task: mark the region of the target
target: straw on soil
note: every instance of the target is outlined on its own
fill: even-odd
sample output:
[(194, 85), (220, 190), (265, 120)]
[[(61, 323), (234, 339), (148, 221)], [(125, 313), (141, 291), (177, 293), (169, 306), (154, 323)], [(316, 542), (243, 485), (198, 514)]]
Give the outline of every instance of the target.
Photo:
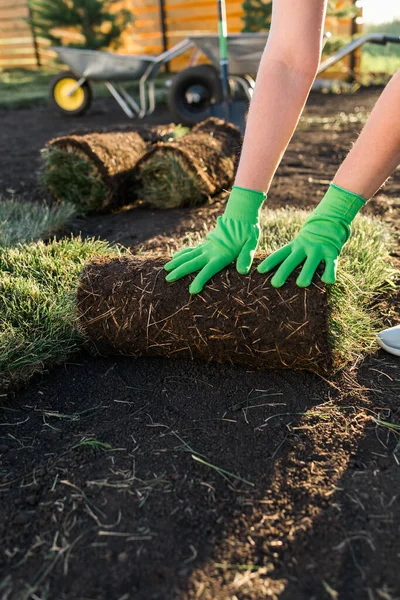
[(120, 132), (116, 131), (105, 133), (92, 133), (84, 135), (72, 135), (60, 137), (50, 141), (43, 153), (43, 165), (39, 176), (42, 184), (52, 195), (56, 200), (72, 202), (80, 208), (82, 212), (91, 211), (104, 211), (132, 202), (135, 198), (135, 167), (140, 157), (145, 153), (147, 145), (138, 132), (132, 131)]
[(159, 143), (154, 146), (139, 160), (137, 165), (138, 177), (141, 181), (141, 197), (148, 203), (159, 208), (171, 208), (183, 206), (194, 206), (199, 204), (232, 184), (234, 176), (236, 159), (240, 149), (241, 134), (234, 126), (219, 119), (211, 118), (195, 127), (191, 132), (177, 140), (165, 143)]

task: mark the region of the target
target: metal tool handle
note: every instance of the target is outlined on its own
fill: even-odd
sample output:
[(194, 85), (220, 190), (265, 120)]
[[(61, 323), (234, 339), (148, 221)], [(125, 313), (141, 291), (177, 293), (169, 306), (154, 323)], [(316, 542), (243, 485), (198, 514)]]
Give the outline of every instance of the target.
[(229, 103), (230, 99), (229, 82), (229, 62), (228, 58), (227, 21), (225, 0), (218, 0), (218, 13), (219, 35), (220, 61), (220, 71), (222, 87), (224, 110), (226, 120), (229, 120)]

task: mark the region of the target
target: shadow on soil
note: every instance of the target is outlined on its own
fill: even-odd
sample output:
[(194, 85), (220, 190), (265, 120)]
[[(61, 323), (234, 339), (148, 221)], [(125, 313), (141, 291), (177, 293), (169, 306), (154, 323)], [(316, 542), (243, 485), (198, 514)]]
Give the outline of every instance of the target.
[[(375, 428), (367, 414), (381, 403), (384, 385), (392, 389), (399, 380), (399, 361), (370, 359), (365, 368), (369, 391), (362, 391), (359, 384), (344, 382), (340, 390), (315, 376), (299, 372), (249, 372), (242, 368), (157, 359), (95, 358), (82, 354), (63, 367), (38, 381), (5, 409), (2, 425), (3, 552), (2, 556), (3, 588), (8, 599), (34, 598), (130, 600), (192, 598), (281, 598), (287, 600), (332, 597), (328, 589), (340, 592), (340, 598), (364, 598), (363, 590), (396, 581), (394, 571), (384, 566), (385, 528), (392, 528), (393, 507), (385, 510), (390, 501), (377, 479), (377, 458), (392, 469), (394, 462), (375, 435)], [(373, 522), (371, 511), (378, 514), (380, 501), (386, 520)], [(378, 384), (371, 384), (376, 368), (383, 374)], [(378, 566), (372, 558), (378, 548), (381, 553)]]

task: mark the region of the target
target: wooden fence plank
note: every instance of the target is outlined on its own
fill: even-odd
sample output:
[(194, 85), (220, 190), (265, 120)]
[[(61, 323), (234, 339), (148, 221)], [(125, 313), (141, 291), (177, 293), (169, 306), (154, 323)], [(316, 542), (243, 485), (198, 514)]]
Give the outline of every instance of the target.
[[(35, 66), (32, 32), (26, 21), (28, 14), (27, 3), (23, 0), (18, 0), (14, 3), (10, 0), (0, 0), (0, 68), (11, 68), (22, 65)], [(158, 54), (162, 52), (162, 39), (158, 0), (121, 0), (114, 5), (114, 11), (123, 8), (132, 11), (135, 21), (133, 25), (128, 27), (122, 37), (122, 44), (117, 52), (127, 54)], [(172, 46), (190, 34), (208, 34), (217, 32), (217, 15), (216, 0), (165, 0), (166, 20), (168, 47)], [(228, 26), (230, 32), (240, 32), (243, 27), (243, 0), (230, 0), (227, 4)], [(327, 29), (334, 35), (350, 35), (350, 22), (329, 17), (327, 21)], [(49, 42), (39, 38), (38, 43), (40, 54), (43, 59), (43, 64), (50, 64), (54, 55), (48, 50)], [(72, 31), (61, 30), (57, 32), (63, 39), (64, 43), (81, 40), (80, 35)], [(186, 65), (189, 54), (174, 60), (171, 65), (171, 70), (177, 70)]]

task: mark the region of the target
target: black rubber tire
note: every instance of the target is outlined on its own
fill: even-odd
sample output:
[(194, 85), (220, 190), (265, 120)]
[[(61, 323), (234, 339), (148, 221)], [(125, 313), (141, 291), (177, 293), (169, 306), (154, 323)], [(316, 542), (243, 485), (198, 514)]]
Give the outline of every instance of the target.
[[(168, 94), (168, 105), (175, 121), (187, 126), (191, 126), (209, 117), (211, 105), (222, 101), (222, 91), (221, 84), (218, 72), (214, 66), (205, 64), (187, 68), (176, 74), (172, 81)], [(190, 105), (186, 100), (186, 95), (189, 89), (195, 86), (201, 86), (207, 94), (201, 106)]]
[(75, 110), (67, 110), (62, 108), (55, 99), (54, 93), (55, 87), (59, 81), (65, 78), (71, 78), (77, 81), (80, 79), (71, 71), (62, 71), (51, 80), (50, 85), (50, 100), (51, 106), (61, 113), (68, 116), (80, 116), (87, 112), (91, 106), (93, 98), (92, 90), (90, 84), (86, 81), (80, 86), (84, 93), (84, 98), (83, 102), (79, 108)]

